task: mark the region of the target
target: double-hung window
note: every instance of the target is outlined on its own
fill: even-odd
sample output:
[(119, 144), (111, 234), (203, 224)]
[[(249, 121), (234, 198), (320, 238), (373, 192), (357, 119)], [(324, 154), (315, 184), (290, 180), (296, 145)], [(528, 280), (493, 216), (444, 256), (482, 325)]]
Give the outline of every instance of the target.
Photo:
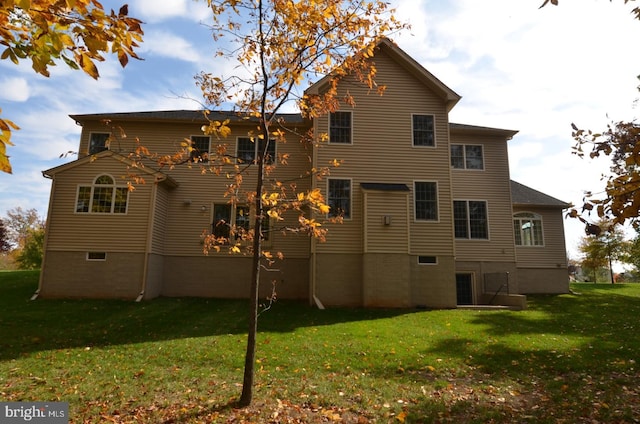
[[(237, 140), (237, 149), (236, 156), (239, 163), (249, 164), (254, 163), (260, 152), (264, 151), (265, 147), (264, 139), (245, 137), (239, 137)], [(267, 147), (265, 154), (264, 163), (271, 164), (275, 160), (276, 150), (276, 139), (271, 139)]]
[(487, 205), (486, 201), (479, 201), (463, 200), (463, 201), (453, 201), (454, 211), (454, 230), (456, 239), (489, 239), (487, 211)]
[(107, 133), (91, 133), (90, 135), (89, 146), (88, 151), (89, 155), (93, 155), (108, 149), (110, 144), (108, 142), (111, 134)]
[(329, 216), (335, 217), (340, 216), (344, 218), (350, 218), (351, 216), (350, 212), (351, 208), (351, 179), (338, 179), (330, 178), (328, 181), (328, 205), (330, 208)]
[[(213, 217), (211, 234), (220, 239), (225, 239), (226, 243), (236, 240), (241, 240), (251, 229), (255, 214), (252, 213), (252, 208), (248, 205), (232, 205), (227, 203), (213, 204)], [(262, 220), (261, 229), (263, 240), (269, 240), (270, 224), (268, 216), (265, 213), (265, 218)]]
[(514, 226), (515, 242), (517, 246), (544, 246), (542, 218), (540, 215), (528, 212), (515, 213), (513, 218)]
[(451, 164), (452, 168), (457, 169), (480, 170), (484, 170), (483, 153), (482, 145), (471, 145), (453, 144), (450, 149), (451, 153)]
[(414, 182), (415, 220), (425, 220), (434, 221), (438, 219), (437, 185), (437, 182)]
[(413, 145), (416, 146), (426, 146), (431, 147), (435, 146), (434, 115), (422, 115), (414, 114), (412, 117), (412, 123)]
[(210, 141), (210, 136), (191, 136), (191, 145), (190, 156), (189, 161), (194, 162), (201, 163), (209, 161)]
[(338, 111), (340, 112), (331, 112), (329, 115), (329, 143), (342, 144), (352, 144), (352, 113), (350, 112)]
[(128, 195), (129, 191), (127, 186), (120, 186), (116, 185), (114, 179), (108, 175), (101, 175), (96, 178), (91, 186), (79, 186), (78, 188), (75, 213), (86, 213), (123, 214), (127, 212)]

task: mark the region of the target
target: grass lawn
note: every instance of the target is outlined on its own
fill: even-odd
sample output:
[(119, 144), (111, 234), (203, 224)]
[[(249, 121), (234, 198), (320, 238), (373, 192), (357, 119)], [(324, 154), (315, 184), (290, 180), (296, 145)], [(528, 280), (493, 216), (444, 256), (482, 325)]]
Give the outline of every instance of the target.
[(37, 286), (38, 272), (0, 272), (0, 401), (69, 401), (71, 422), (164, 423), (229, 422), (352, 422), (356, 423), (503, 422), (559, 423), (640, 422), (640, 323), (640, 285), (577, 284), (572, 287), (579, 294), (529, 297), (529, 310), (523, 311), (314, 309), (304, 304), (280, 301), (260, 316), (254, 405), (240, 410), (233, 407), (240, 393), (246, 336), (247, 306), (245, 301), (201, 299), (157, 299), (149, 302), (44, 300), (28, 301)]

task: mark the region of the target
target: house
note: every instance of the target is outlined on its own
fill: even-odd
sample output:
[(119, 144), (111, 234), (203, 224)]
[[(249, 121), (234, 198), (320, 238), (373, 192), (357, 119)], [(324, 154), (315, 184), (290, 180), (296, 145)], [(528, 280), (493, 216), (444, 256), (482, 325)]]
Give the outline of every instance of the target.
[[(294, 113), (281, 116), (288, 126), (302, 133), (310, 129), (329, 135), (329, 141), (318, 146), (288, 137), (286, 143), (277, 142), (271, 155), (288, 155), (288, 166), (276, 165), (273, 178), (295, 182), (300, 190), (320, 188), (333, 210), (343, 213), (343, 223), (331, 226), (326, 244), (309, 237), (270, 232), (265, 244), (287, 258), (276, 269), (262, 273), (261, 294), (267, 297), (275, 286), (279, 298), (306, 299), (318, 305), (449, 308), (467, 304), (496, 304), (524, 307), (526, 293), (563, 293), (569, 290), (562, 213), (568, 204), (510, 180), (507, 148), (517, 131), (451, 123), (448, 114), (461, 97), (387, 39), (382, 41), (375, 52), (377, 80), (388, 87), (383, 97), (368, 92), (366, 88), (344, 81), (357, 105), (309, 121)], [(165, 169), (151, 163), (142, 168), (128, 158), (139, 142), (151, 150), (169, 155), (179, 149), (184, 137), (192, 139), (196, 163), (222, 143), (235, 156), (250, 162), (255, 156), (255, 145), (246, 134), (256, 123), (232, 113), (211, 112), (211, 119), (230, 118), (232, 132), (224, 141), (203, 135), (201, 128), (205, 121), (202, 111), (171, 111), (70, 115), (82, 127), (78, 159), (43, 172), (52, 182), (44, 257), (38, 295), (45, 297), (77, 297), (147, 299), (162, 296), (246, 297), (249, 291), (250, 257), (223, 252), (203, 254), (201, 233), (214, 230), (221, 221), (246, 227), (253, 212), (251, 205), (230, 205), (224, 195), (228, 181), (222, 176), (202, 172), (196, 164)], [(301, 178), (311, 170), (338, 158), (344, 162), (325, 179)], [(134, 168), (145, 180), (130, 191), (125, 177)], [(327, 81), (321, 80), (307, 89), (312, 93), (322, 93)], [(256, 175), (244, 175), (244, 187), (252, 187)], [(123, 129), (128, 137), (119, 137), (113, 128)]]

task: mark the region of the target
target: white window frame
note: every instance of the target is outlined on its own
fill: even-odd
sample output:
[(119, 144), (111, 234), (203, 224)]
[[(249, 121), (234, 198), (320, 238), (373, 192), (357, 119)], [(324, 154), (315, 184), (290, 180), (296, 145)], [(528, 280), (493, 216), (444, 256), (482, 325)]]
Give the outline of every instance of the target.
[[(439, 186), (438, 181), (424, 180), (414, 180), (412, 189), (413, 191), (413, 198), (414, 220), (416, 222), (422, 222), (435, 223), (439, 222), (440, 216)], [(417, 214), (416, 183), (430, 183), (435, 184), (436, 194), (436, 219), (418, 219)]]
[[(91, 132), (90, 132), (88, 141), (87, 150), (88, 155), (94, 155), (106, 150), (110, 150), (110, 143), (111, 133), (102, 131), (93, 131)], [(94, 136), (95, 135), (106, 135), (107, 137), (105, 141), (104, 149), (97, 151), (92, 152), (92, 140)]]
[[(258, 156), (258, 150), (260, 146), (260, 139), (257, 137), (242, 136), (238, 136), (236, 139), (235, 154), (236, 158), (236, 162), (240, 164), (247, 165), (255, 162), (255, 161)], [(239, 151), (240, 139), (245, 140), (249, 140), (253, 145), (253, 157), (251, 162), (246, 161), (240, 158)], [(270, 139), (270, 146), (273, 146), (273, 153), (267, 162), (266, 160), (264, 164), (272, 164), (276, 162), (277, 158), (277, 139)], [(253, 141), (250, 140), (253, 139)]]
[[(534, 212), (525, 211), (514, 212), (513, 216), (515, 244), (517, 247), (532, 248), (539, 248), (545, 246), (544, 227), (542, 215)], [(523, 221), (539, 221), (540, 235), (541, 239), (541, 243), (537, 244), (522, 244), (522, 242), (527, 237), (524, 237), (523, 229)], [(516, 229), (516, 221), (517, 223), (517, 227), (520, 232), (519, 239), (520, 237), (520, 244), (518, 244), (518, 234), (515, 233)], [(535, 238), (533, 231), (531, 239)], [(517, 216), (519, 215), (531, 215), (529, 216)]]
[(194, 155), (195, 151), (191, 149), (189, 156), (189, 162), (198, 163), (209, 163), (210, 159), (209, 158), (211, 150), (211, 137), (206, 135), (198, 134), (190, 136), (191, 146), (192, 149), (195, 148), (194, 142), (194, 138), (203, 138), (201, 139), (208, 138), (208, 145), (205, 153), (207, 157), (203, 159), (202, 156), (198, 156), (201, 160), (196, 161), (194, 159), (197, 155)]
[[(453, 208), (452, 212), (454, 220), (454, 239), (457, 240), (484, 241), (490, 241), (490, 230), (489, 207), (489, 201), (482, 199), (453, 199)], [(472, 237), (471, 230), (470, 210), (469, 205), (470, 202), (481, 202), (485, 204), (485, 210), (486, 230), (487, 238), (476, 238)], [(466, 202), (466, 215), (467, 237), (457, 237), (455, 234), (455, 202)]]
[[(412, 147), (417, 148), (427, 148), (432, 149), (437, 147), (436, 126), (436, 118), (435, 114), (423, 113), (411, 113), (411, 120), (410, 124), (411, 128), (411, 143)], [(433, 145), (417, 144), (415, 143), (414, 128), (414, 116), (428, 116), (432, 117), (433, 135)]]
[[(116, 183), (116, 179), (112, 175), (104, 173), (95, 177), (91, 185), (78, 185), (77, 187), (75, 201), (75, 213), (83, 215), (89, 214), (112, 215), (125, 215), (128, 213), (129, 203), (129, 190), (127, 185), (119, 184)], [(106, 212), (97, 211), (93, 211), (94, 207), (94, 201), (96, 197), (96, 188), (111, 188), (111, 198), (110, 211)], [(123, 191), (126, 193), (125, 204), (125, 208), (124, 212), (115, 212), (117, 193)], [(80, 198), (80, 193), (82, 189), (89, 189), (88, 203), (86, 207), (87, 211), (79, 210)], [(109, 177), (113, 183), (111, 184), (97, 184), (96, 181), (103, 176)]]
[[(326, 189), (327, 197), (326, 195), (327, 205), (331, 206), (330, 204), (331, 200), (330, 195), (330, 181), (336, 180), (343, 181), (349, 181), (349, 216), (343, 216), (343, 220), (351, 220), (353, 216), (353, 196), (354, 192), (353, 187), (353, 182), (351, 178), (339, 178), (327, 178)], [(331, 211), (330, 211), (328, 215), (330, 217), (334, 217), (338, 215)]]
[[(346, 146), (353, 145), (354, 139), (353, 141), (354, 133), (354, 115), (353, 111), (349, 111), (337, 110), (338, 111), (331, 112), (327, 115), (328, 143), (334, 145), (344, 145)], [(350, 115), (349, 141), (348, 143), (342, 142), (338, 142), (332, 141), (331, 132), (331, 115), (334, 113), (346, 113)]]
[[(420, 266), (431, 266), (438, 265), (438, 257), (435, 255), (418, 255), (417, 258), (417, 264)], [(422, 262), (421, 263), (420, 258), (434, 258), (434, 262)]]
[[(480, 144), (473, 144), (469, 143), (465, 144), (457, 143), (451, 143), (450, 149), (455, 146), (461, 146), (463, 151), (463, 167), (455, 167), (451, 162), (451, 168), (456, 170), (479, 171), (485, 171), (485, 158), (484, 151), (485, 153), (484, 145)], [(481, 147), (481, 152), (482, 168), (469, 168), (468, 165), (467, 151), (467, 147)]]
[[(99, 251), (90, 251), (86, 252), (86, 261), (91, 261), (102, 262), (107, 260), (107, 252)], [(93, 254), (93, 255), (97, 254), (103, 256), (100, 258), (93, 258), (89, 257)]]
[[(216, 206), (225, 206), (230, 208), (230, 218), (229, 229), (230, 229), (237, 225), (237, 221), (238, 213), (237, 215), (238, 208), (247, 208), (249, 212), (248, 220), (249, 224), (249, 230), (253, 229), (256, 215), (255, 212), (255, 206), (244, 203), (236, 204), (221, 202), (211, 204), (211, 216), (210, 218), (211, 234), (214, 234), (215, 214), (215, 210)], [(265, 218), (263, 218), (263, 223), (266, 221), (270, 232), (266, 234), (266, 238), (262, 240), (262, 246), (270, 246), (273, 238), (273, 220), (263, 211)], [(229, 238), (227, 245), (235, 244), (236, 240)], [(251, 242), (239, 240), (241, 245), (247, 245)]]

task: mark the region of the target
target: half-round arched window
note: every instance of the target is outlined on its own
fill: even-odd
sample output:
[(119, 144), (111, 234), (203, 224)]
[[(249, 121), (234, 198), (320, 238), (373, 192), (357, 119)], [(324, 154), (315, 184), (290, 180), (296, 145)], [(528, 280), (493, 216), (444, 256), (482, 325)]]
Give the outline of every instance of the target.
[(123, 214), (127, 212), (128, 191), (128, 187), (116, 185), (114, 178), (107, 174), (103, 174), (95, 178), (92, 186), (79, 186), (77, 195), (76, 210), (77, 213), (114, 213)]
[(542, 217), (538, 214), (527, 212), (520, 212), (513, 215), (515, 239), (515, 244), (518, 246), (543, 246), (544, 244), (542, 221)]

